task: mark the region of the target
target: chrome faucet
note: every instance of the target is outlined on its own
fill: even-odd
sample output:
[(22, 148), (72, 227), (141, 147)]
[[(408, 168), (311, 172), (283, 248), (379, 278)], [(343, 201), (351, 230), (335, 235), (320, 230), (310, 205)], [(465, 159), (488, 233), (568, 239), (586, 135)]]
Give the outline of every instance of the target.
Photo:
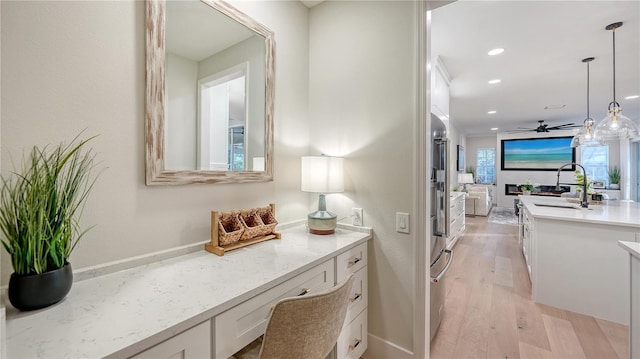
[[(557, 173), (557, 177), (556, 190), (560, 190), (560, 184), (571, 185), (579, 185), (583, 186), (581, 205), (582, 208), (588, 208), (587, 185), (587, 176), (585, 168), (579, 164), (575, 163), (567, 163), (558, 168)], [(575, 165), (582, 168), (583, 174), (583, 184), (573, 183), (560, 183), (559, 181), (560, 173), (563, 167), (570, 166)]]

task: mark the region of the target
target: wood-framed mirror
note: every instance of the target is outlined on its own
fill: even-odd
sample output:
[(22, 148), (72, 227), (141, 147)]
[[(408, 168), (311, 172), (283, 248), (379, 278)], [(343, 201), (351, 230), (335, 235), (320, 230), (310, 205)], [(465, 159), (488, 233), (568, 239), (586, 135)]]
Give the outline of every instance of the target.
[(172, 185), (198, 183), (233, 183), (273, 181), (273, 127), (275, 43), (273, 32), (255, 20), (224, 1), (217, 0), (146, 0), (146, 60), (145, 135), (146, 185)]

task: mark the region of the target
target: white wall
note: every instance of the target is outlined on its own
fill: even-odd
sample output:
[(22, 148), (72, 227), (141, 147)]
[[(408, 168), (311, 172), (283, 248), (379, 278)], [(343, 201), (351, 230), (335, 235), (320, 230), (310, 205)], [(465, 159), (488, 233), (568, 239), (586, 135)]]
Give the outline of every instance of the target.
[[(5, 318), (6, 314), (4, 300), (0, 299), (0, 358), (6, 358), (6, 320)], [(0, 255), (0, 278), (2, 278), (2, 269), (4, 260)], [(2, 46), (1, 35), (0, 38), (0, 69), (2, 62)], [(2, 8), (0, 5), (0, 30), (2, 27)], [(2, 131), (2, 127), (0, 125), (0, 149), (2, 145), (2, 137), (1, 135)], [(0, 100), (0, 122), (1, 124), (2, 105), (1, 107), (2, 101)], [(0, 84), (2, 84), (2, 74), (0, 70)], [(2, 156), (0, 156), (0, 168), (2, 168)], [(0, 85), (0, 99), (2, 95), (2, 90)]]
[(196, 121), (197, 87), (193, 85), (197, 83), (197, 63), (182, 56), (167, 52), (166, 59), (166, 91), (165, 126), (166, 131), (165, 140), (165, 168), (173, 170), (191, 170), (196, 169)]
[[(374, 237), (369, 246), (369, 332), (378, 340), (369, 342), (366, 358), (396, 357), (409, 354), (413, 349), (414, 244), (415, 222), (421, 220), (411, 216), (412, 234), (395, 233), (395, 212), (412, 212), (415, 199), (413, 193), (415, 173), (416, 90), (415, 7), (414, 2), (373, 1), (338, 1), (321, 3), (310, 11), (310, 117), (311, 154), (341, 155), (345, 157), (345, 193), (327, 196), (327, 206), (338, 214), (338, 219), (347, 216), (351, 207), (364, 208), (364, 224), (374, 228)], [(394, 346), (400, 350), (389, 356), (385, 351)]]
[[(230, 185), (200, 185), (148, 187), (144, 185), (144, 34), (145, 14), (143, 1), (74, 1), (13, 2), (1, 1), (2, 75), (1, 114), (2, 174), (7, 175), (12, 169), (10, 155), (19, 163), (22, 153), (34, 145), (54, 144), (71, 138), (84, 129), (86, 136), (100, 134), (90, 145), (96, 151), (102, 172), (87, 203), (82, 223), (84, 227), (94, 225), (72, 255), (71, 260), (75, 269), (209, 239), (210, 211), (262, 206), (270, 202), (276, 202), (278, 221), (285, 222), (305, 218), (310, 198), (299, 189), (300, 156), (308, 153), (308, 11), (300, 2), (286, 1), (253, 2), (233, 1), (235, 5), (273, 30), (276, 35), (275, 173), (273, 182)], [(6, 283), (12, 269), (3, 250), (2, 282)]]

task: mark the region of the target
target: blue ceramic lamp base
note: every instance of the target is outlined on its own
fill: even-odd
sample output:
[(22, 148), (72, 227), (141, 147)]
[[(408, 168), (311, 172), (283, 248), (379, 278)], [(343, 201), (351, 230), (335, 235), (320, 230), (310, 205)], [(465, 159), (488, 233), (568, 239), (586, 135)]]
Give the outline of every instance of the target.
[(337, 215), (334, 214), (326, 210), (326, 202), (324, 194), (320, 194), (319, 197), (318, 210), (309, 214), (308, 217), (308, 226), (310, 233), (318, 235), (323, 235), (334, 234), (337, 223)]

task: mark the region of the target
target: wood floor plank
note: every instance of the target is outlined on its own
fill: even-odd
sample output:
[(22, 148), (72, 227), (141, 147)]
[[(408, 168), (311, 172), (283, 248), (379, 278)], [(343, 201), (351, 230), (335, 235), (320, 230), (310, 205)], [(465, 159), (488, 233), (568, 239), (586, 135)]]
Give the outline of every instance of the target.
[[(520, 358), (519, 352), (516, 313), (515, 304), (513, 298), (513, 288), (496, 284), (494, 284), (492, 292), (492, 304), (490, 320), (490, 326), (487, 350), (487, 357), (492, 358)], [(498, 267), (497, 260), (496, 267)]]
[(447, 284), (451, 289), (445, 303), (443, 318), (437, 333), (431, 343), (431, 358), (436, 359), (444, 359), (453, 358), (453, 354), (458, 340), (462, 324), (466, 319), (466, 312), (470, 290), (468, 283), (464, 279), (447, 282)]
[(520, 358), (525, 359), (553, 359), (554, 357), (552, 353), (548, 350), (543, 349), (526, 343), (524, 342), (520, 342), (519, 345), (520, 354)]
[(542, 314), (543, 320), (548, 335), (553, 356), (557, 358), (586, 358), (585, 354), (570, 322), (567, 320), (544, 314)]
[(594, 318), (602, 330), (616, 352), (619, 358), (629, 358), (629, 330), (628, 326), (597, 318)]
[(518, 333), (518, 338), (521, 343), (525, 343), (546, 350), (551, 350), (547, 333), (542, 318), (542, 314), (539, 308), (532, 302), (530, 298), (525, 298), (516, 294), (515, 296)]
[(474, 273), (470, 273), (471, 283), (471, 292), (469, 298), (467, 313), (459, 334), (460, 338), (457, 342), (453, 356), (455, 358), (485, 358), (486, 354), (491, 304), (491, 300), (493, 285), (493, 277), (494, 261), (490, 258), (483, 256), (479, 256), (478, 265), (475, 269)]
[(617, 354), (602, 330), (593, 317), (573, 312), (567, 312), (570, 321), (579, 340), (586, 357), (595, 359), (608, 358), (616, 358)]
[(569, 317), (566, 311), (562, 309), (554, 307), (539, 303), (535, 303), (540, 309), (541, 313), (547, 315), (555, 317), (561, 319), (567, 320), (570, 318)]
[(495, 258), (495, 272), (494, 283), (500, 285), (508, 287), (513, 288), (513, 280), (511, 260), (510, 258), (499, 256), (497, 255)]

